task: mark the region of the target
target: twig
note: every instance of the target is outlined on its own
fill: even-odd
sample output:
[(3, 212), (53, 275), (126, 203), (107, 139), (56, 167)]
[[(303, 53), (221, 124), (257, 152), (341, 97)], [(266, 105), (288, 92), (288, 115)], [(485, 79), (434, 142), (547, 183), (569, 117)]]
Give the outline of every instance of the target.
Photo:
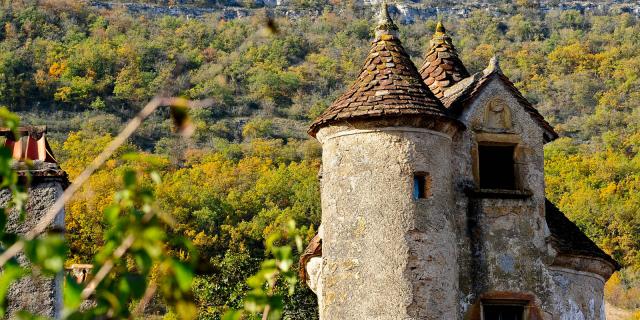
[[(88, 299), (95, 291), (97, 287), (100, 283), (109, 273), (115, 265), (115, 261), (121, 258), (128, 250), (132, 246), (135, 241), (135, 237), (132, 233), (126, 237), (113, 253), (111, 258), (106, 261), (98, 271), (91, 281), (87, 285), (83, 290), (80, 297), (84, 300)], [(155, 214), (152, 210), (144, 215), (142, 219), (142, 223), (148, 223)]]
[(115, 265), (114, 260), (120, 259), (133, 244), (136, 238), (132, 235), (128, 235), (123, 241), (117, 249), (113, 252), (113, 257), (105, 262), (100, 269), (92, 279), (83, 290), (80, 297), (84, 300), (88, 299), (93, 293), (101, 281), (105, 278)]
[(157, 284), (156, 283), (153, 279), (150, 284), (148, 286), (142, 298), (136, 307), (134, 311), (134, 315), (142, 316), (146, 308), (156, 292), (157, 288)]
[(159, 106), (178, 106), (203, 107), (211, 104), (210, 100), (198, 101), (190, 101), (178, 98), (160, 98), (156, 97), (149, 102), (125, 127), (114, 139), (91, 163), (73, 182), (63, 193), (49, 209), (46, 214), (35, 227), (25, 235), (23, 239), (17, 241), (0, 255), (0, 267), (4, 266), (9, 260), (23, 250), (26, 241), (32, 240), (46, 230), (51, 223), (60, 211), (64, 209), (64, 206), (97, 169), (98, 169), (114, 154), (116, 150), (126, 142), (148, 116), (152, 114)]

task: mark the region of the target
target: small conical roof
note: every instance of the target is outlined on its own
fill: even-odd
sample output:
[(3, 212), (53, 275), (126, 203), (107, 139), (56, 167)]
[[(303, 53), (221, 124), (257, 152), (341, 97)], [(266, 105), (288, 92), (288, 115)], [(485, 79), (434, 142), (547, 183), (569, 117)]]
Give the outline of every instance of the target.
[(430, 47), (425, 56), (425, 59), (420, 71), (423, 80), (436, 97), (441, 98), (444, 96), (444, 91), (466, 77), (469, 77), (469, 74), (459, 57), (450, 37), (447, 34), (442, 22), (438, 22), (435, 32), (430, 43)]
[(397, 33), (398, 28), (390, 17), (386, 3), (383, 3), (376, 29), (376, 35), (364, 65), (358, 77), (348, 90), (340, 97), (321, 115), (312, 124), (308, 132), (313, 136), (322, 127), (338, 122), (352, 119), (396, 117), (403, 116), (425, 116), (446, 117), (446, 110), (442, 104), (431, 92), (423, 82), (417, 69), (403, 47)]

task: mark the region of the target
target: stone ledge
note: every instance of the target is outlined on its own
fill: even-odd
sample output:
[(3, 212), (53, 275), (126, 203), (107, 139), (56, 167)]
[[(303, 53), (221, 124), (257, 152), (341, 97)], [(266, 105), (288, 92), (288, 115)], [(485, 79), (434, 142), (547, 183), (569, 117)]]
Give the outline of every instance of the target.
[(551, 266), (556, 267), (564, 268), (575, 271), (590, 273), (600, 277), (604, 284), (617, 269), (615, 265), (611, 262), (601, 258), (583, 255), (579, 255), (559, 253), (554, 260)]
[(533, 196), (532, 192), (528, 190), (517, 190), (495, 189), (469, 189), (464, 192), (470, 197), (477, 198), (482, 198), (513, 199), (527, 199)]

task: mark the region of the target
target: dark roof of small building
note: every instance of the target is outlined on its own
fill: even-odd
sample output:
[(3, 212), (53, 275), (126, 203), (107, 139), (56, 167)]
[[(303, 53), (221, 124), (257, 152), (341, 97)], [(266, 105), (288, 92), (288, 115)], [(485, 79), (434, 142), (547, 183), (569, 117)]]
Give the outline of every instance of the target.
[(494, 79), (501, 81), (505, 86), (514, 96), (519, 103), (523, 106), (525, 110), (532, 118), (545, 132), (544, 137), (545, 141), (551, 141), (557, 139), (558, 135), (553, 128), (538, 111), (522, 94), (502, 71), (499, 66), (497, 57), (493, 57), (488, 67), (483, 71), (464, 79), (457, 84), (447, 89), (444, 96), (441, 100), (453, 116), (459, 117), (466, 106), (476, 98), (483, 88)]
[(546, 198), (545, 203), (546, 221), (551, 233), (551, 243), (556, 250), (561, 254), (593, 257), (602, 259), (614, 265), (616, 270), (620, 269), (620, 264), (602, 250), (572, 222), (552, 203)]
[(426, 53), (423, 65), (420, 69), (420, 73), (423, 80), (436, 97), (442, 98), (446, 89), (457, 83), (461, 80), (469, 76), (469, 73), (460, 59), (450, 36), (448, 36), (444, 27), (441, 22), (438, 22), (435, 32), (430, 43), (430, 47)]
[(340, 97), (321, 115), (311, 125), (309, 132), (313, 137), (320, 128), (330, 124), (346, 120), (404, 116), (426, 116), (446, 117), (446, 110), (442, 104), (425, 85), (416, 67), (403, 47), (397, 33), (398, 28), (391, 19), (384, 3), (380, 21), (376, 29), (376, 36), (359, 76), (347, 91)]

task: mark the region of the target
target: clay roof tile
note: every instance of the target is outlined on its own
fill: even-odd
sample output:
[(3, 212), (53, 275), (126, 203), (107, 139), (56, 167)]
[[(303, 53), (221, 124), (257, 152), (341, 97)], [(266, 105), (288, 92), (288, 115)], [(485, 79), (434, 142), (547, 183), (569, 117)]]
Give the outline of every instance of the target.
[(42, 126), (32, 126), (30, 127), (21, 127), (15, 132), (5, 128), (0, 128), (0, 136), (4, 137), (4, 146), (11, 150), (14, 160), (22, 162), (27, 161), (41, 161), (47, 163), (57, 164), (56, 160), (46, 138), (46, 127)]

